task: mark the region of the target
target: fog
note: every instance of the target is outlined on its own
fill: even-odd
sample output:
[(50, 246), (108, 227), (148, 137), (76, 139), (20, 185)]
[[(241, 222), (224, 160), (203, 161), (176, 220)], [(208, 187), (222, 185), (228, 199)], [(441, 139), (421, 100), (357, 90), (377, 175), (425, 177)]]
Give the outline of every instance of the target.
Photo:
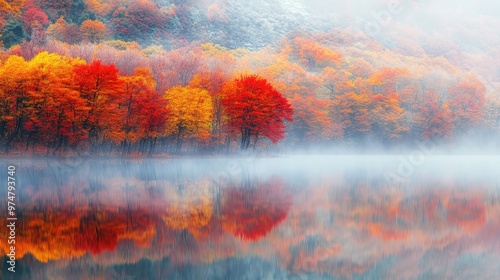
[(384, 9), (388, 9), (389, 5), (400, 6), (402, 11), (409, 12), (409, 11), (432, 15), (452, 17), (463, 14), (478, 15), (488, 15), (498, 17), (500, 10), (500, 3), (486, 0), (480, 0), (476, 1), (470, 0), (459, 0), (455, 1), (449, 0), (436, 1), (424, 0), (358, 0), (346, 2), (325, 0), (318, 0), (316, 1), (302, 1), (302, 5), (306, 8), (316, 13), (333, 14), (357, 17), (371, 12)]

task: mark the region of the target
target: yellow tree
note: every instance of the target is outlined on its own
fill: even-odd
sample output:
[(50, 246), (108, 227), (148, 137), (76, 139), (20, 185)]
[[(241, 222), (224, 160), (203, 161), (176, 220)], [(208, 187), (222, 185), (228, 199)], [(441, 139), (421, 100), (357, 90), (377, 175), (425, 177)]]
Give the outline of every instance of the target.
[(51, 147), (53, 155), (61, 148), (66, 145), (72, 146), (87, 138), (87, 132), (84, 128), (84, 124), (89, 110), (84, 99), (80, 95), (78, 91), (74, 89), (74, 84), (75, 78), (73, 70), (75, 66), (79, 66), (84, 64), (83, 60), (72, 59), (55, 54), (50, 54), (46, 52), (42, 52), (32, 59), (29, 63), (27, 70), (32, 81), (32, 85), (28, 93), (30, 100), (28, 103), (28, 120), (24, 126), (31, 137), (46, 144), (48, 153)]
[(28, 64), (22, 57), (13, 55), (9, 57), (5, 63), (0, 68), (0, 139), (6, 151), (7, 151), (12, 143), (19, 139), (23, 132), (23, 127), (27, 117), (27, 108), (28, 97), (27, 92), (30, 80), (26, 70)]
[(175, 137), (177, 141), (177, 151), (180, 151), (184, 139), (197, 139), (202, 141), (208, 139), (210, 135), (211, 124), (213, 116), (213, 106), (212, 99), (208, 91), (204, 89), (192, 87), (186, 87), (176, 86), (166, 91), (165, 96), (169, 113), (169, 117), (167, 121), (166, 128), (167, 134)]
[(212, 98), (213, 106), (213, 119), (211, 137), (212, 135), (212, 143), (210, 144), (217, 146), (223, 143), (226, 135), (225, 134), (222, 127), (223, 121), (222, 94), (222, 90), (225, 82), (229, 79), (229, 75), (220, 67), (213, 70), (202, 71), (194, 76), (192, 81), (190, 82), (190, 86), (194, 87), (207, 89), (210, 94)]

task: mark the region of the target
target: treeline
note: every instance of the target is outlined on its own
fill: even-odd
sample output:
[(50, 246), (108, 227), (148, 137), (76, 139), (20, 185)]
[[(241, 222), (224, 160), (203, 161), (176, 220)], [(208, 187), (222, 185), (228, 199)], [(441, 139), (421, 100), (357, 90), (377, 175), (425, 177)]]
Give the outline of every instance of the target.
[(162, 94), (155, 91), (156, 83), (150, 70), (146, 68), (137, 68), (132, 75), (121, 76), (114, 65), (103, 65), (99, 59), (88, 64), (84, 61), (42, 52), (28, 62), (18, 56), (10, 56), (0, 69), (0, 137), (5, 151), (19, 150), (23, 144), (25, 152), (31, 148), (33, 155), (43, 146), (46, 154), (56, 155), (58, 151), (62, 153), (66, 151), (82, 152), (129, 155), (136, 152), (150, 155), (157, 151), (180, 152), (184, 141), (189, 141), (190, 147), (217, 148), (225, 147), (230, 150), (231, 140), (239, 138), (241, 149), (248, 149), (251, 144), (255, 147), (259, 138), (267, 138), (275, 143), (284, 138), (285, 121), (292, 121), (293, 111), (287, 100), (264, 79), (252, 74), (225, 81), (216, 90), (208, 91), (211, 81), (201, 73), (195, 76), (189, 85), (172, 87)]
[[(414, 57), (384, 49), (373, 41), (340, 31), (322, 34), (291, 34), (277, 46), (254, 51), (243, 49), (232, 50), (213, 44), (191, 44), (182, 48), (167, 50), (160, 46), (142, 48), (134, 42), (108, 41), (97, 44), (71, 45), (51, 40), (40, 46), (28, 45), (14, 47), (0, 55), (0, 137), (4, 150), (39, 154), (75, 151), (94, 154), (110, 153), (121, 154), (196, 151), (214, 152), (265, 147), (284, 138), (283, 147), (292, 149), (310, 145), (333, 147), (339, 144), (363, 147), (373, 143), (390, 147), (423, 139), (439, 138), (451, 141), (460, 137), (494, 139), (500, 135), (500, 97), (474, 73), (462, 71), (442, 58)], [(267, 92), (257, 97), (247, 93), (252, 91)], [(241, 109), (251, 107), (253, 111), (242, 114)], [(247, 107), (240, 106), (243, 100)]]

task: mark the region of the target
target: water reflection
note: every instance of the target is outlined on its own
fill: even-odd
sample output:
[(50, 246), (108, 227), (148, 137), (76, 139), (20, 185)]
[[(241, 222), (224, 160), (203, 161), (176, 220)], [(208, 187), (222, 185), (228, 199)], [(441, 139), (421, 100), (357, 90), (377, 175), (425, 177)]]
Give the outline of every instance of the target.
[[(496, 158), (452, 159), (437, 158), (429, 161), (407, 181), (394, 184), (383, 180), (386, 171), (397, 167), (397, 158), (302, 158), (298, 160), (277, 158), (245, 160), (235, 159), (147, 160), (126, 161), (116, 160), (84, 161), (70, 163), (41, 160), (17, 160), (20, 210), (16, 252), (19, 263), (15, 279), (297, 279), (455, 279), (490, 279), (500, 274), (500, 176), (495, 173), (500, 163)], [(3, 280), (13, 276), (7, 272), (4, 258), (2, 268)], [(5, 241), (0, 246), (5, 255), (8, 248)], [(5, 240), (6, 234), (3, 230), (1, 238)]]

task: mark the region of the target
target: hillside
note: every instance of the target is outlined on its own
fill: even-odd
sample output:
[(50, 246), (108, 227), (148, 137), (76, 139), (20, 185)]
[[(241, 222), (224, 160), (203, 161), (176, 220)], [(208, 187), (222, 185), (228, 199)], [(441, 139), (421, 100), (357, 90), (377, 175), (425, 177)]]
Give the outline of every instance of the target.
[[(475, 143), (498, 148), (500, 141), (500, 31), (499, 5), (487, 1), (457, 2), (403, 1), (396, 5), (390, 1), (355, 1), (348, 4), (332, 4), (327, 1), (217, 0), (184, 1), (150, 0), (56, 0), (0, 1), (1, 52), (0, 57), (0, 141), (4, 153), (23, 154), (140, 154), (231, 151), (240, 148), (273, 150), (279, 141), (281, 150), (315, 147), (381, 148), (412, 147), (418, 141), (437, 141), (444, 145)], [(236, 101), (253, 109), (248, 116), (235, 109)], [(278, 95), (284, 99), (280, 106), (274, 98)]]

